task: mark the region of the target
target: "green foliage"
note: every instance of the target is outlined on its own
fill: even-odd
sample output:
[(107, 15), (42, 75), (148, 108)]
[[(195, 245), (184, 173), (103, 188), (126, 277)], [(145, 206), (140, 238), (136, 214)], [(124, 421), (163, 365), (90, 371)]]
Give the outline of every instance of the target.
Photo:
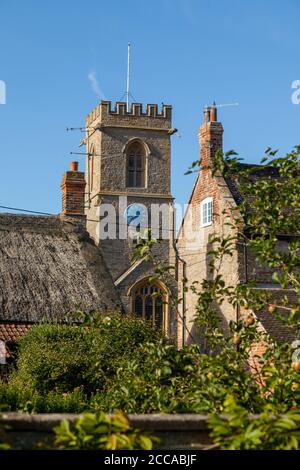
[(300, 415), (298, 412), (291, 410), (283, 414), (278, 413), (277, 409), (267, 404), (262, 413), (255, 417), (251, 417), (243, 406), (238, 405), (232, 396), (228, 396), (224, 405), (224, 411), (227, 416), (225, 417), (215, 415), (210, 418), (209, 422), (209, 426), (212, 430), (212, 436), (221, 449), (230, 450), (300, 450)]
[(76, 325), (48, 324), (35, 325), (26, 336), (20, 340), (17, 367), (8, 383), (0, 383), (0, 401), (2, 409), (14, 411), (19, 410), (30, 412), (81, 412), (86, 410), (103, 408), (102, 402), (106, 400), (107, 390), (114, 381), (121, 364), (126, 364), (133, 360), (142, 361), (142, 357), (139, 357), (139, 348), (149, 341), (154, 345), (162, 340), (162, 332), (143, 321), (129, 316), (115, 315), (111, 317), (104, 317), (98, 314), (84, 316), (83, 323)]
[(158, 440), (151, 436), (141, 433), (138, 429), (133, 429), (127, 417), (122, 412), (117, 412), (113, 415), (109, 416), (102, 412), (97, 413), (85, 413), (77, 418), (73, 424), (64, 419), (57, 428), (53, 428), (56, 435), (55, 441), (55, 445), (61, 449), (70, 450), (98, 450), (102, 449), (115, 450), (120, 450), (124, 449), (131, 450), (141, 449), (146, 450), (151, 450), (153, 446), (153, 442)]
[(63, 393), (56, 391), (50, 391), (42, 394), (23, 384), (16, 383), (14, 381), (7, 383), (0, 383), (0, 401), (2, 410), (11, 411), (20, 411), (34, 413), (57, 413), (61, 412), (74, 413), (78, 413), (89, 408), (89, 401), (87, 396), (83, 394), (82, 389), (76, 389), (71, 392)]
[(116, 315), (109, 317), (97, 317), (97, 322), (93, 326), (84, 324), (80, 325), (45, 324), (34, 326), (28, 334), (20, 340), (20, 353), (17, 365), (17, 369), (11, 381), (15, 384), (35, 391), (42, 395), (52, 391), (64, 393), (70, 393), (77, 389), (87, 396), (104, 389), (107, 381), (114, 376), (119, 365), (119, 361), (124, 357), (129, 358), (134, 354), (138, 345), (148, 340), (156, 341), (161, 337), (160, 332), (141, 320), (130, 317)]
[[(121, 409), (128, 413), (150, 413), (155, 412), (178, 413), (222, 411), (224, 398), (230, 389), (241, 400), (249, 404), (249, 408), (259, 399), (258, 388), (245, 369), (243, 361), (234, 361), (236, 352), (233, 348), (231, 358), (224, 358), (223, 354), (213, 357), (201, 353), (198, 346), (190, 346), (178, 351), (173, 345), (155, 344), (148, 343), (139, 348), (139, 360), (135, 359), (121, 364), (116, 377), (107, 391), (100, 405), (106, 410)], [(98, 399), (96, 395), (92, 403), (96, 408)]]

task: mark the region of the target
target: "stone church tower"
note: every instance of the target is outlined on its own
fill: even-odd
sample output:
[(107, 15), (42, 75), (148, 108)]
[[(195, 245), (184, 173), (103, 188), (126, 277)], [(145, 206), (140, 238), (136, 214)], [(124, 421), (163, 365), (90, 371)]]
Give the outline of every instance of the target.
[[(176, 130), (172, 128), (171, 117), (171, 106), (163, 105), (160, 113), (156, 104), (148, 104), (144, 112), (140, 103), (132, 103), (130, 111), (126, 110), (126, 103), (117, 102), (114, 109), (109, 101), (103, 101), (87, 116), (86, 125), (87, 129), (86, 142), (87, 155), (86, 164), (86, 184), (85, 210), (88, 232), (100, 247), (105, 261), (122, 299), (125, 310), (136, 314), (162, 325), (165, 331), (171, 333), (170, 308), (164, 304), (170, 293), (169, 288), (163, 284), (149, 285), (148, 278), (153, 275), (153, 268), (146, 261), (138, 261), (132, 265), (131, 258), (136, 246), (138, 235), (148, 227), (153, 229), (155, 237), (161, 239), (156, 249), (160, 260), (170, 264), (172, 255), (173, 223), (172, 213), (173, 201), (170, 186), (170, 176), (171, 150), (170, 137)], [(150, 295), (156, 292), (156, 296)]]

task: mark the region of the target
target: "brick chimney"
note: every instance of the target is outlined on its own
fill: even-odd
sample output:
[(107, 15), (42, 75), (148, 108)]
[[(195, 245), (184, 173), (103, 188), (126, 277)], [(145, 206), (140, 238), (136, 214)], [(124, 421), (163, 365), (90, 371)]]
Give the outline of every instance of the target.
[(74, 161), (70, 163), (70, 170), (65, 172), (63, 176), (61, 184), (62, 196), (62, 216), (84, 216), (85, 187), (86, 185), (84, 172), (78, 171), (78, 162)]
[(214, 103), (212, 106), (205, 107), (204, 112), (204, 122), (199, 131), (200, 149), (200, 154), (201, 168), (205, 170), (211, 165), (212, 159), (216, 152), (218, 150), (223, 148), (222, 138), (223, 132), (223, 128), (221, 123), (217, 121), (217, 108)]

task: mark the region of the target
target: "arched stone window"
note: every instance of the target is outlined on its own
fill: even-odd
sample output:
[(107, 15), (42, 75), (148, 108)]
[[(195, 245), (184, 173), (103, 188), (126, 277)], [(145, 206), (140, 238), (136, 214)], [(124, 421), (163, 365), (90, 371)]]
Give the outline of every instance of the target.
[(160, 327), (165, 331), (167, 331), (167, 322), (168, 300), (168, 294), (166, 289), (160, 282), (150, 283), (148, 279), (146, 279), (139, 282), (133, 286), (130, 292), (132, 311), (135, 315), (149, 322), (154, 326)]
[(146, 154), (144, 145), (138, 140), (134, 140), (128, 144), (126, 150), (127, 166), (126, 164), (127, 172), (127, 178), (126, 187), (135, 187), (140, 188), (145, 187), (146, 179)]

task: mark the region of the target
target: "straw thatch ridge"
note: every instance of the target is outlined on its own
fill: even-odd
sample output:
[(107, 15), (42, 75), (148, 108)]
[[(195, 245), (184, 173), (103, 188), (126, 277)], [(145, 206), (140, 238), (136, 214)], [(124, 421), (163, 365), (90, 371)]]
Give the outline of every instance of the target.
[(112, 312), (120, 309), (120, 301), (111, 277), (99, 249), (90, 238), (86, 231), (76, 224), (62, 220), (57, 216), (29, 216), (9, 214), (0, 214), (0, 321), (21, 321), (66, 320), (70, 317), (69, 313), (79, 309), (85, 311), (95, 310)]

